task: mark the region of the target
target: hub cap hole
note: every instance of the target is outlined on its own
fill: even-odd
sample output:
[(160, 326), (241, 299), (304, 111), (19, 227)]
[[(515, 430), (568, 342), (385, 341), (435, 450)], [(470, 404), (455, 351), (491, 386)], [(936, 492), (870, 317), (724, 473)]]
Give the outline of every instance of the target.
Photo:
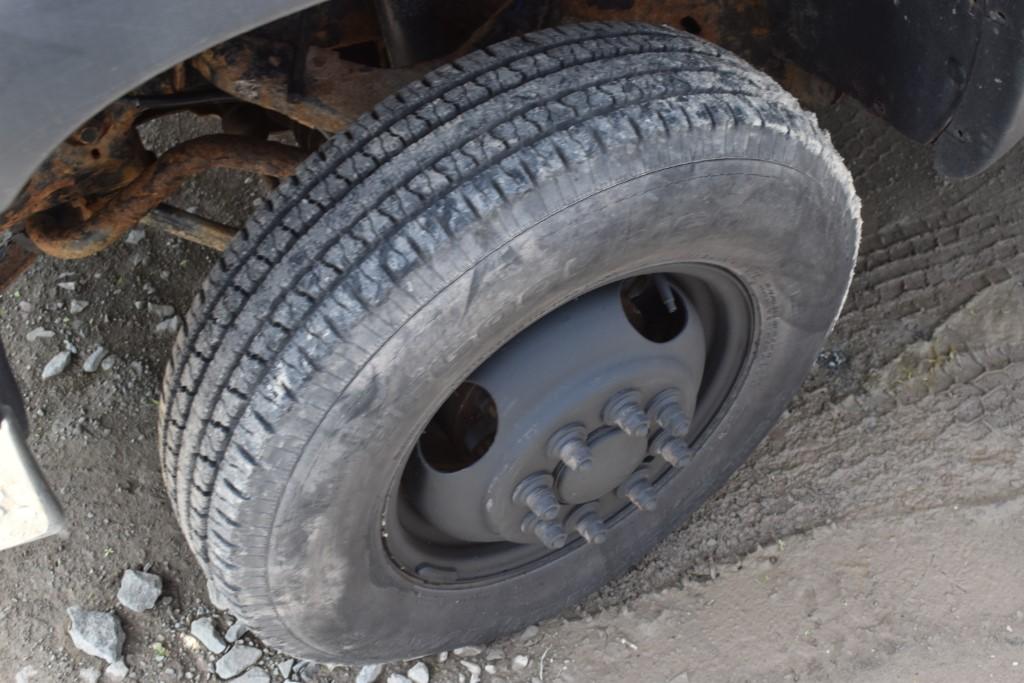
[(636, 277), (625, 282), (620, 290), (620, 298), (624, 314), (634, 329), (645, 338), (656, 343), (666, 343), (678, 336), (686, 326), (686, 314), (683, 300), (676, 290), (676, 286), (665, 275)]
[(443, 472), (454, 472), (467, 468), (478, 461), (487, 453), (494, 441), (498, 429), (497, 406), (488, 391), (477, 384), (466, 382), (459, 386), (445, 402), (427, 425), (419, 440), (419, 450), (425, 462), (434, 469)]

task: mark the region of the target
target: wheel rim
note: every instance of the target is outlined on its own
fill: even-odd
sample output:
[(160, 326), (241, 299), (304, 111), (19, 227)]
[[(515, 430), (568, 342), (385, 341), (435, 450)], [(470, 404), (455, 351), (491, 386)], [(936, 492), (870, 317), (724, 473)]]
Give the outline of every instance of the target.
[(737, 279), (721, 269), (700, 264), (678, 264), (640, 273), (598, 288), (559, 307), (511, 339), (452, 391), (425, 428), (385, 506), (382, 539), (390, 560), (410, 579), (439, 587), (477, 586), (522, 574), (592, 544), (616, 543), (615, 530), (632, 515), (660, 516), (658, 497), (675, 478), (684, 475), (730, 400), (731, 391), (749, 359), (754, 322), (750, 297)]

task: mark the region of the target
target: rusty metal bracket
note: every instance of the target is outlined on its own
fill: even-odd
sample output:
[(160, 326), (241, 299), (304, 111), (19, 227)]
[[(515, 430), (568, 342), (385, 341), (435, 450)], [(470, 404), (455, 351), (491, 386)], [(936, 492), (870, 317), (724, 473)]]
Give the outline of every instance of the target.
[(228, 135), (219, 134), (192, 139), (169, 150), (120, 191), (102, 199), (102, 205), (86, 207), (84, 219), (77, 221), (47, 213), (37, 214), (26, 221), (26, 233), (39, 250), (48, 255), (64, 259), (76, 259), (91, 256), (117, 241), (151, 210), (176, 191), (187, 178), (207, 168), (225, 168), (277, 177), (290, 176), (307, 155), (304, 151), (283, 144)]
[(291, 44), (250, 37), (243, 37), (215, 47), (196, 56), (191, 63), (202, 76), (219, 89), (241, 100), (277, 112), (310, 128), (331, 133), (342, 130), (378, 102), (428, 71), (432, 63), (405, 69), (390, 69), (370, 67), (345, 60), (332, 50), (309, 46), (305, 51), (304, 81), (301, 90), (291, 84), (287, 67), (296, 51)]

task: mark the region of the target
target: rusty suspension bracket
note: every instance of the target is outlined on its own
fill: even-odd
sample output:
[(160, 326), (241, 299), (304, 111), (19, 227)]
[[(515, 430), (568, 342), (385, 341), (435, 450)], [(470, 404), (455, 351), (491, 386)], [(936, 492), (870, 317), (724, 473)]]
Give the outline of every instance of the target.
[[(405, 69), (394, 69), (370, 67), (345, 60), (332, 50), (313, 46), (297, 51), (292, 44), (247, 36), (214, 47), (192, 59), (191, 64), (199, 73), (217, 88), (241, 100), (279, 113), (309, 128), (330, 133), (339, 132), (378, 102), (428, 71), (432, 63)], [(305, 57), (305, 68), (289, 70), (285, 67), (296, 53)], [(296, 87), (293, 74), (301, 74), (303, 81), (301, 87)]]
[(117, 241), (149, 212), (177, 190), (186, 179), (207, 168), (225, 168), (281, 178), (291, 175), (307, 155), (304, 151), (283, 144), (231, 135), (217, 134), (189, 140), (170, 149), (121, 190), (86, 208), (78, 222), (64, 215), (58, 219), (48, 213), (37, 214), (26, 220), (26, 233), (38, 249), (48, 255), (63, 259), (76, 259), (92, 256)]

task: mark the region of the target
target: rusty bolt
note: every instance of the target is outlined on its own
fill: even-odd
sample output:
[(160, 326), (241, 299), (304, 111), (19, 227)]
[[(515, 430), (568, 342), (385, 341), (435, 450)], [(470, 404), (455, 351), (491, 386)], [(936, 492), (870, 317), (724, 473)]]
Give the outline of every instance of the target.
[(627, 499), (640, 510), (649, 512), (655, 510), (657, 506), (656, 491), (650, 483), (647, 474), (643, 471), (637, 471), (618, 490), (619, 496)]
[(529, 476), (521, 481), (513, 492), (513, 503), (524, 505), (535, 515), (540, 519), (549, 521), (554, 519), (558, 516), (560, 509), (560, 504), (551, 486), (553, 482), (551, 475), (544, 473), (537, 473)]
[(683, 410), (680, 399), (680, 393), (678, 389), (666, 389), (654, 397), (649, 406), (648, 410), (658, 424), (672, 435), (676, 437), (682, 437), (688, 432), (690, 425), (690, 420)]
[(629, 436), (640, 437), (646, 437), (650, 428), (648, 416), (641, 406), (639, 400), (639, 393), (633, 390), (627, 390), (617, 394), (610, 399), (602, 411), (602, 418), (605, 423), (618, 427)]
[(568, 534), (560, 522), (549, 520), (543, 520), (531, 513), (526, 516), (521, 525), (521, 530), (525, 533), (531, 533), (546, 547), (553, 550), (559, 549), (565, 546), (568, 540)]
[(574, 424), (559, 429), (549, 440), (548, 447), (549, 456), (556, 457), (572, 470), (583, 472), (590, 470), (593, 463), (590, 450), (586, 443), (586, 430), (582, 425)]
[(668, 431), (660, 431), (651, 442), (649, 452), (653, 455), (660, 456), (673, 467), (678, 468), (684, 467), (693, 459), (694, 451), (682, 439), (673, 437)]
[(591, 512), (581, 517), (575, 524), (575, 529), (588, 544), (602, 544), (607, 540), (608, 532), (605, 524), (596, 513)]

